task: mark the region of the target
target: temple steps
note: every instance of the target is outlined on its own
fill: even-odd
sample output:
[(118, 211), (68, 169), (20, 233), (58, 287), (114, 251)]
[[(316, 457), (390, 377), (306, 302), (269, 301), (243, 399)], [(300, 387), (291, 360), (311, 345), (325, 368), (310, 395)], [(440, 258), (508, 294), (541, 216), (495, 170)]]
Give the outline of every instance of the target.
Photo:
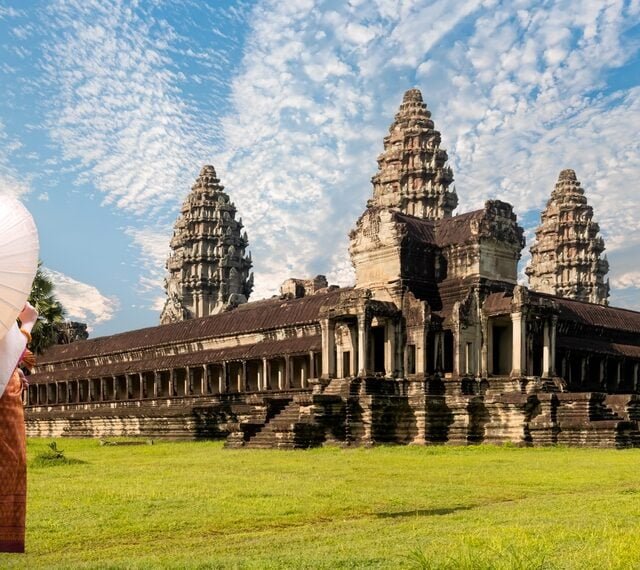
[(301, 399), (288, 399), (281, 402), (279, 407), (269, 414), (265, 422), (249, 421), (242, 423), (236, 431), (229, 435), (225, 446), (229, 448), (276, 449), (302, 449), (321, 445), (324, 440), (324, 430), (315, 420), (314, 416), (309, 412), (310, 408), (309, 403)]

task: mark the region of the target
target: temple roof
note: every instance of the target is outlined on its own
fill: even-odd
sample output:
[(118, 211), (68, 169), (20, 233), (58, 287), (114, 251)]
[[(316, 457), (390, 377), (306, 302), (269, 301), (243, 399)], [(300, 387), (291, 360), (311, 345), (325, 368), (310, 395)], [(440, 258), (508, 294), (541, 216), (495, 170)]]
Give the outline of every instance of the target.
[(318, 321), (321, 307), (337, 303), (343, 288), (296, 299), (285, 300), (276, 298), (243, 304), (233, 310), (217, 315), (136, 330), (64, 345), (56, 345), (45, 352), (38, 360), (39, 364), (45, 364), (131, 351), (171, 344), (179, 342), (200, 341), (206, 339), (250, 332), (275, 329), (288, 326), (310, 324)]
[[(573, 300), (549, 294), (528, 290), (527, 295), (533, 301), (541, 299), (550, 300), (557, 306), (560, 319), (584, 324), (589, 326), (634, 333), (640, 333), (640, 312), (628, 309), (608, 306), (582, 301)], [(512, 311), (512, 295), (505, 293), (491, 293), (485, 300), (483, 308), (487, 314), (505, 314)]]
[(481, 221), (487, 219), (490, 215), (490, 208), (495, 204), (506, 205), (511, 212), (511, 208), (508, 204), (497, 201), (487, 201), (485, 208), (450, 217), (437, 220), (429, 220), (394, 211), (394, 218), (399, 222), (405, 225), (410, 236), (418, 241), (440, 247), (445, 247), (453, 245), (460, 245), (477, 239)]
[(266, 357), (306, 353), (313, 350), (317, 351), (321, 350), (321, 339), (319, 334), (273, 341), (267, 340), (252, 344), (217, 349), (203, 350), (181, 354), (155, 357), (150, 359), (136, 360), (110, 363), (96, 366), (70, 367), (63, 370), (57, 369), (53, 372), (42, 371), (28, 377), (31, 382), (63, 381), (92, 378), (97, 378), (150, 371), (158, 371), (189, 366), (199, 366), (226, 361), (248, 360)]

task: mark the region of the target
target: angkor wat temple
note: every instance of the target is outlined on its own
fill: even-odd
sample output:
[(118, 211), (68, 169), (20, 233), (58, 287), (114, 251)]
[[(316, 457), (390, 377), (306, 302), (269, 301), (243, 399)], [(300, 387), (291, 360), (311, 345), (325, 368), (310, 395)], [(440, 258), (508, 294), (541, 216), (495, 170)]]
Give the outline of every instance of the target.
[(640, 359), (640, 312), (608, 306), (609, 289), (603, 239), (574, 171), (563, 170), (545, 208), (528, 269), (530, 288), (517, 284), (517, 267), (525, 242), (511, 204), (491, 199), (479, 210), (453, 216), (458, 201), (446, 152), (419, 90), (408, 90), (386, 138), (373, 181), (373, 195), (351, 233), (349, 250), (356, 278), (354, 287), (330, 287), (324, 277), (285, 280), (279, 297), (248, 303), (253, 285), (247, 235), (212, 166), (204, 166), (176, 221), (167, 268), (167, 301), (160, 326), (54, 347), (44, 354), (30, 380), (27, 402), (28, 433), (32, 436), (140, 436), (162, 438), (227, 438), (227, 446), (296, 448), (332, 444), (414, 443), (427, 444), (513, 443), (527, 445), (557, 444), (622, 447), (640, 446), (640, 405), (638, 375)]

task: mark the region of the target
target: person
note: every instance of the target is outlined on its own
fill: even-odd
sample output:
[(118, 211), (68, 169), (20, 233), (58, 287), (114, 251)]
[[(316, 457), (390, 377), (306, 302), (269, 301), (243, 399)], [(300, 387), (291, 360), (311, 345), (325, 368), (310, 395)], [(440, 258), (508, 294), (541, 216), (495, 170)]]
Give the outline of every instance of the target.
[(37, 311), (27, 302), (19, 315), (20, 327), (15, 322), (0, 341), (0, 552), (23, 553), (25, 548), (26, 488), (26, 440), (22, 394), (26, 386), (26, 380), (18, 365), (27, 359), (26, 355), (30, 354), (26, 347), (31, 338), (31, 331), (37, 319)]

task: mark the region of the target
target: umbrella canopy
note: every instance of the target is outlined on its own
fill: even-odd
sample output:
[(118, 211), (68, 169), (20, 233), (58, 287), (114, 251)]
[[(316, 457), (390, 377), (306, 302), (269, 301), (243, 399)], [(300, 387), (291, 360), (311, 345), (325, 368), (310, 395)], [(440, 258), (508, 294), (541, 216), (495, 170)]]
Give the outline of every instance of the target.
[(9, 329), (13, 326), (30, 293), (33, 280), (36, 273), (38, 262), (39, 244), (37, 231), (33, 218), (20, 201), (10, 196), (0, 196), (0, 339), (4, 337)]

